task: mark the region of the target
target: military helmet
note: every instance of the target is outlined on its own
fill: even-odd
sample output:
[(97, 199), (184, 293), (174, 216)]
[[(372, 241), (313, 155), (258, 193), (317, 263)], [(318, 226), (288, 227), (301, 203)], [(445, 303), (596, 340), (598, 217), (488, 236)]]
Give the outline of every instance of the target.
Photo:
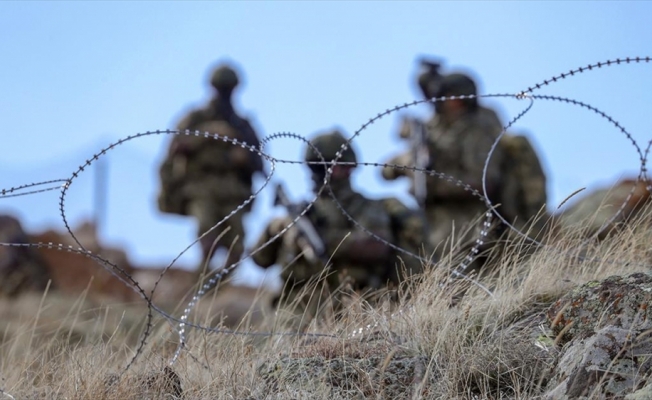
[[(473, 79), (464, 74), (458, 73), (455, 73), (444, 76), (438, 89), (438, 92), (435, 97), (462, 96), (472, 95), (477, 96), (477, 87)], [(476, 110), (478, 107), (478, 99), (476, 97), (459, 100), (466, 106), (468, 110)], [(442, 102), (435, 103), (435, 109), (441, 112), (442, 106)]]
[(232, 90), (239, 84), (239, 80), (237, 74), (233, 69), (225, 65), (216, 68), (211, 77), (211, 85), (215, 88), (219, 90)]
[(449, 96), (477, 95), (477, 88), (475, 82), (467, 75), (459, 73), (455, 73), (444, 76), (443, 78), (436, 97)]
[[(347, 143), (347, 140), (340, 131), (336, 130), (316, 136), (311, 140), (311, 144), (320, 152), (323, 157), (324, 161), (332, 161), (337, 157), (337, 153), (341, 150), (343, 144)], [(337, 161), (357, 163), (357, 157), (350, 143), (344, 152), (343, 150), (341, 157)], [(308, 146), (305, 152), (305, 161), (312, 162), (322, 160), (312, 147)]]

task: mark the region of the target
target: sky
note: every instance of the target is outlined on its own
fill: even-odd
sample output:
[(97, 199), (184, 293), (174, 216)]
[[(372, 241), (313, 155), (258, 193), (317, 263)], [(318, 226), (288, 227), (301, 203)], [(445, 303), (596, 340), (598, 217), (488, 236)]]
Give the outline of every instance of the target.
[[(236, 63), (242, 83), (233, 97), (238, 113), (249, 118), (261, 138), (279, 132), (292, 132), (308, 138), (336, 126), (350, 136), (378, 112), (420, 98), (415, 81), (419, 56), (441, 59), (444, 73), (462, 70), (477, 80), (480, 94), (517, 93), (558, 74), (586, 65), (617, 58), (652, 56), (651, 2), (636, 1), (419, 2), (281, 2), (152, 2), (18, 2), (4, 1), (0, 3), (0, 119), (3, 123), (0, 159), (0, 189), (55, 179), (66, 179), (101, 148), (135, 133), (171, 129), (190, 109), (204, 105), (212, 94), (207, 82), (210, 71), (220, 60)], [(107, 243), (124, 247), (135, 264), (165, 266), (195, 239), (195, 220), (157, 211), (158, 169), (171, 137), (155, 135), (125, 142), (101, 159), (108, 171), (100, 233)], [(579, 188), (595, 188), (638, 173), (641, 158), (622, 132), (592, 111), (559, 102), (536, 100), (531, 111), (516, 122), (511, 131), (527, 135), (537, 149), (547, 173), (550, 210)], [(646, 107), (652, 103), (652, 63), (602, 68), (559, 81), (534, 92), (580, 100), (602, 111), (621, 124), (643, 148), (649, 143), (652, 124)], [(383, 162), (408, 147), (396, 134), (403, 115), (428, 116), (431, 109), (422, 105), (388, 115), (361, 132), (352, 144), (362, 162)], [(62, 229), (59, 189), (27, 196), (0, 198), (0, 212), (18, 216), (27, 230)], [(66, 219), (74, 226), (95, 213), (96, 168), (88, 168), (74, 181), (65, 198)], [(359, 167), (352, 181), (368, 197), (396, 196), (411, 206), (416, 205), (407, 193), (407, 181), (383, 182), (378, 168)], [(278, 163), (273, 181), (283, 180), (293, 200), (309, 199), (310, 182), (304, 166)], [(247, 245), (254, 243), (268, 220), (283, 211), (273, 207), (269, 187), (255, 201), (253, 212), (246, 217)], [(480, 102), (495, 109), (506, 123), (527, 107), (527, 100), (487, 97)], [(266, 153), (280, 160), (300, 160), (303, 143), (285, 139), (270, 141)], [(244, 283), (256, 283), (264, 276), (261, 271), (248, 260), (237, 274)], [(200, 252), (196, 245), (179, 260), (181, 266), (196, 266)]]

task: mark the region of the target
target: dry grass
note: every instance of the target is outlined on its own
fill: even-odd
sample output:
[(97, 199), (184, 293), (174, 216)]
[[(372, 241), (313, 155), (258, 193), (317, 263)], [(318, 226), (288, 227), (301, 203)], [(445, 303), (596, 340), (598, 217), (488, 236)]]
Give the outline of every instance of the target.
[[(84, 298), (68, 299), (49, 292), (39, 296), (29, 295), (1, 303), (0, 386), (9, 398), (122, 399), (165, 398), (204, 399), (336, 399), (340, 398), (531, 399), (541, 396), (558, 353), (544, 314), (547, 307), (578, 284), (614, 275), (649, 271), (652, 232), (643, 224), (632, 224), (599, 243), (585, 241), (580, 231), (560, 233), (549, 240), (555, 245), (541, 249), (524, 260), (522, 247), (514, 245), (496, 263), (492, 275), (481, 279), (494, 292), (494, 298), (462, 280), (442, 289), (448, 266), (429, 270), (400, 289), (401, 307), (387, 303), (372, 307), (357, 298), (339, 315), (311, 323), (306, 333), (327, 333), (333, 337), (277, 335), (266, 337), (232, 335), (190, 330), (187, 348), (171, 369), (165, 369), (178, 341), (174, 326), (157, 315), (150, 337), (135, 363), (124, 373), (139, 344), (147, 310), (143, 305), (101, 306), (88, 303)], [(284, 320), (270, 318), (264, 329), (279, 332), (286, 331)], [(200, 311), (191, 318), (197, 323), (211, 320)], [(365, 326), (364, 333), (350, 336)]]

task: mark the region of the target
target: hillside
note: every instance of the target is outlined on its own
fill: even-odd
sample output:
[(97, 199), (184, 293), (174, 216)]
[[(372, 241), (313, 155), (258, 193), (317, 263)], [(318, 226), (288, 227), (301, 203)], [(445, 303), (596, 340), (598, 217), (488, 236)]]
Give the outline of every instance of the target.
[[(83, 297), (72, 299), (53, 294), (24, 296), (3, 302), (2, 387), (12, 398), (86, 398), (109, 399), (139, 398), (337, 399), (342, 398), (513, 399), (648, 398), (650, 369), (648, 342), (652, 280), (649, 245), (651, 238), (647, 212), (600, 240), (587, 238), (585, 232), (569, 228), (548, 238), (549, 245), (538, 249), (529, 257), (523, 257), (525, 244), (514, 243), (494, 265), (492, 274), (481, 278), (493, 295), (459, 279), (442, 287), (455, 260), (438, 266), (400, 289), (398, 303), (381, 301), (375, 308), (353, 296), (344, 312), (313, 322), (302, 335), (282, 333), (292, 331), (284, 311), (261, 310), (264, 318), (255, 320), (255, 334), (228, 334), (188, 329), (186, 346), (176, 361), (167, 367), (178, 345), (176, 326), (155, 313), (147, 340), (143, 341), (147, 310), (142, 304), (128, 307), (89, 305)], [(212, 320), (209, 295), (191, 316), (190, 322), (204, 324)]]

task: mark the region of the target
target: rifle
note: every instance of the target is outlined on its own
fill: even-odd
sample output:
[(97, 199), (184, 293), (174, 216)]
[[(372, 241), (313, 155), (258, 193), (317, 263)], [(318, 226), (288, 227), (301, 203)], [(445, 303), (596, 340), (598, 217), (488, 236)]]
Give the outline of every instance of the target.
[[(303, 254), (309, 262), (316, 263), (323, 259), (326, 253), (325, 245), (322, 239), (314, 227), (311, 221), (304, 215), (298, 218), (295, 224), (299, 232), (297, 243)], [(275, 196), (274, 205), (280, 205), (286, 208), (291, 217), (295, 219), (300, 215), (304, 208), (299, 205), (292, 203), (287, 196), (282, 183), (277, 183), (275, 190)]]
[[(423, 170), (429, 167), (430, 163), (430, 157), (427, 139), (427, 126), (417, 118), (409, 117), (405, 119), (409, 125), (411, 150), (414, 163), (414, 167)], [(424, 172), (414, 171), (414, 195), (420, 208), (424, 210), (427, 193), (426, 177)]]
[[(430, 155), (428, 150), (427, 133), (427, 128), (425, 124), (416, 118), (410, 117), (406, 118), (408, 124), (414, 167), (422, 170), (428, 168), (430, 164)], [(418, 84), (425, 98), (430, 99), (437, 96), (443, 75), (440, 73), (441, 63), (422, 57), (418, 61), (422, 71), (418, 78)], [(420, 208), (424, 210), (427, 193), (426, 178), (424, 173), (415, 171), (414, 176), (414, 195)]]

